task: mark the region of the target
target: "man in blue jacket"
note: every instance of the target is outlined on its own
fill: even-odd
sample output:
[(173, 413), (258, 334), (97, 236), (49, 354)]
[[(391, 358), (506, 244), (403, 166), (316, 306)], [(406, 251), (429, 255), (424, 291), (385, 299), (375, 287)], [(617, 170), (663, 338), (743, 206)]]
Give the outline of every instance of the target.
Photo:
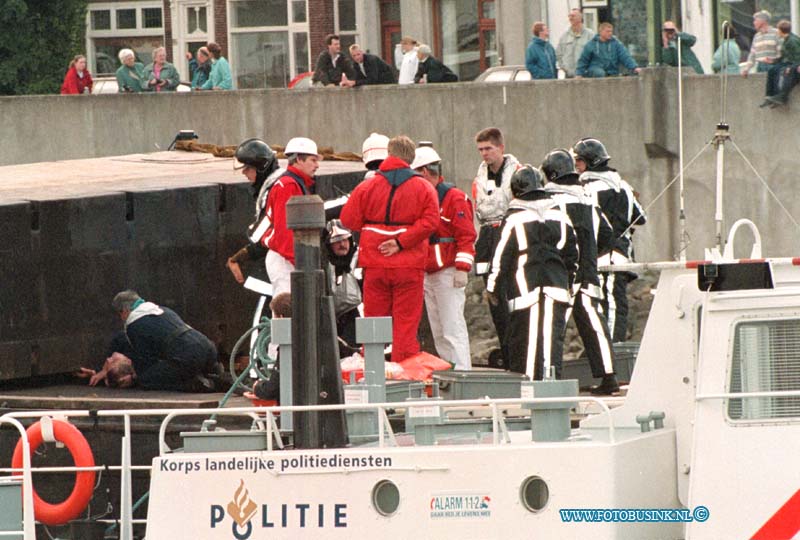
[(619, 75), (619, 65), (621, 64), (631, 71), (638, 74), (641, 70), (628, 52), (624, 45), (613, 36), (613, 25), (606, 22), (599, 25), (599, 32), (584, 48), (576, 69), (576, 77), (602, 77)]
[(534, 23), (532, 29), (533, 37), (526, 50), (526, 68), (530, 72), (533, 79), (557, 79), (556, 57), (555, 50), (549, 42), (549, 30), (545, 23), (540, 21)]

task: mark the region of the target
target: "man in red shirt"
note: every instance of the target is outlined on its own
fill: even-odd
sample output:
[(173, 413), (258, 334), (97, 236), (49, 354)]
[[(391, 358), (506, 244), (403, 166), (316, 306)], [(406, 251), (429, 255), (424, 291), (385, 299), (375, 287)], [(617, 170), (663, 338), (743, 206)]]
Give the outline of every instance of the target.
[(407, 136), (396, 136), (388, 142), (388, 155), (375, 175), (357, 186), (342, 211), (341, 220), (345, 227), (361, 233), (358, 257), (360, 267), (364, 268), (364, 313), (366, 317), (393, 316), (392, 361), (398, 361), (418, 353), (420, 349), (417, 339), (417, 330), (422, 313), (424, 275), (428, 246), (428, 237), (437, 230), (439, 219), (438, 203), (435, 188), (408, 167), (415, 157), (415, 145)]
[(459, 370), (471, 370), (471, 363), (469, 336), (464, 316), (465, 292), (469, 273), (474, 262), (476, 233), (473, 221), (472, 205), (466, 194), (445, 181), (441, 174), (441, 158), (432, 147), (416, 148), (415, 159), (410, 167), (420, 174), (436, 189), (440, 211), (438, 231), (430, 237), (424, 282), (424, 299), (436, 349), (440, 357), (452, 363)]
[(313, 194), (314, 190), (314, 175), (319, 166), (319, 157), (316, 143), (310, 139), (302, 137), (295, 137), (288, 142), (284, 152), (288, 158), (288, 165), (285, 173), (271, 186), (266, 204), (266, 219), (270, 222), (260, 242), (269, 250), (266, 256), (266, 269), (273, 287), (273, 297), (284, 292), (290, 292), (290, 276), (294, 268), (294, 233), (286, 227), (286, 205), (292, 196)]

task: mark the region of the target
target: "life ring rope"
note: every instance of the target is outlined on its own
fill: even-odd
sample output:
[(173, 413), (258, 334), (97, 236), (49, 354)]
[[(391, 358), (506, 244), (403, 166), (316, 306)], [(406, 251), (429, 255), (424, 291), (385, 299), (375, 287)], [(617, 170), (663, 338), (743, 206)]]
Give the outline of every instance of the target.
[[(84, 511), (92, 497), (96, 475), (95, 471), (77, 471), (74, 485), (70, 494), (63, 502), (55, 504), (45, 501), (33, 490), (34, 508), (34, 518), (42, 523), (53, 526), (62, 525), (76, 518)], [(92, 451), (88, 443), (80, 431), (70, 423), (59, 420), (52, 420), (53, 438), (57, 441), (63, 443), (71, 454), (76, 467), (94, 467), (95, 463)], [(26, 430), (31, 456), (44, 441), (42, 422), (36, 422)], [(22, 439), (16, 445), (12, 459), (12, 468), (22, 468)], [(20, 476), (21, 472), (15, 475)]]

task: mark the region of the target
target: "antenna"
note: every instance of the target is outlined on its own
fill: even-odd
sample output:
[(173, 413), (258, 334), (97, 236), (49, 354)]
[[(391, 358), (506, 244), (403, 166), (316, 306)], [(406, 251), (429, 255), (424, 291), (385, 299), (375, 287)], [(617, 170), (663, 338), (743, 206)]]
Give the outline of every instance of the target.
[(723, 219), (724, 215), (723, 202), (724, 170), (724, 162), (725, 142), (730, 139), (729, 126), (726, 121), (727, 103), (727, 87), (728, 77), (727, 66), (728, 62), (727, 47), (725, 41), (730, 32), (730, 22), (726, 20), (721, 24), (722, 36), (722, 76), (720, 90), (721, 94), (720, 105), (720, 120), (716, 127), (715, 133), (712, 142), (716, 149), (716, 183), (715, 206), (715, 222), (716, 226), (715, 247), (718, 253), (723, 253)]
[(681, 38), (678, 32), (676, 47), (677, 47), (678, 69), (678, 103), (679, 117), (678, 121), (679, 141), (679, 213), (680, 237), (679, 260), (686, 261), (686, 251), (688, 246), (686, 228), (685, 200), (684, 193), (684, 157), (683, 148), (684, 144), (683, 129), (682, 81), (682, 67)]

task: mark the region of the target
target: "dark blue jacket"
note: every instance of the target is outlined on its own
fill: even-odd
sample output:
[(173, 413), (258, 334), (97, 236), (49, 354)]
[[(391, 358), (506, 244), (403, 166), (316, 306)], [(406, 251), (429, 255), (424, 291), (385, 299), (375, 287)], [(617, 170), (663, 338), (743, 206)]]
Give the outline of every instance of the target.
[(132, 358), (139, 384), (142, 388), (160, 390), (179, 390), (196, 375), (209, 372), (217, 360), (216, 347), (206, 336), (190, 327), (171, 309), (161, 306), (163, 315), (147, 315), (127, 325), (126, 332), (130, 344), (136, 353)]
[(538, 37), (533, 37), (526, 50), (526, 67), (533, 79), (557, 79), (556, 57), (554, 49), (549, 42)]
[(632, 70), (638, 67), (636, 63), (630, 55), (624, 45), (613, 36), (609, 40), (604, 42), (600, 40), (600, 35), (598, 34), (585, 46), (577, 65), (576, 70), (576, 76), (585, 76), (589, 70), (598, 67), (602, 69), (610, 76), (619, 74), (619, 64), (624, 65), (627, 69)]

